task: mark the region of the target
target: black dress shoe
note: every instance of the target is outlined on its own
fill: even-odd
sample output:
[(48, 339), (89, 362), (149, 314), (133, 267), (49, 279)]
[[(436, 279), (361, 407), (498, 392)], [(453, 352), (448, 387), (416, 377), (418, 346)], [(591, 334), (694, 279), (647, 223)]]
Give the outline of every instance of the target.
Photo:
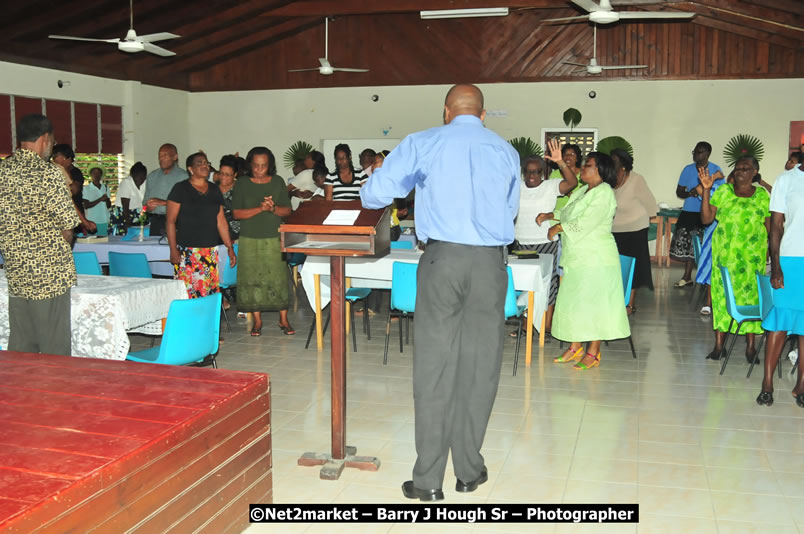
[(722, 350), (714, 350), (707, 355), (705, 359), (714, 360), (718, 360), (722, 357), (721, 356), (725, 355), (725, 348), (720, 349)]
[(442, 489), (420, 489), (415, 487), (413, 481), (410, 480), (403, 483), (402, 488), (403, 495), (407, 498), (412, 499), (418, 499), (423, 502), (439, 501), (444, 499), (444, 495)]
[(760, 359), (757, 355), (757, 351), (754, 347), (753, 351), (748, 348), (746, 348), (745, 356), (748, 363), (752, 363), (752, 359), (755, 364), (756, 364), (760, 363)]
[(756, 399), (757, 405), (762, 405), (771, 406), (774, 402), (773, 395), (772, 397), (772, 392), (765, 391), (763, 390)]
[(478, 486), (484, 483), (488, 480), (488, 475), (487, 468), (484, 466), (481, 471), (479, 477), (469, 482), (463, 482), (459, 479), (457, 479), (456, 486), (456, 492), (468, 493), (476, 490)]

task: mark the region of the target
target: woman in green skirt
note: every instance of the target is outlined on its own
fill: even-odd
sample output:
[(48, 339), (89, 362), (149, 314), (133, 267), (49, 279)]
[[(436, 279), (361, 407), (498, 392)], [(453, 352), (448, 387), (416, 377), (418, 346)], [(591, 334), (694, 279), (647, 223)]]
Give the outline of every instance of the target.
[(288, 288), (288, 269), (282, 258), (279, 234), (278, 230), (283, 218), (291, 215), (291, 206), (285, 183), (276, 173), (275, 159), (271, 151), (263, 146), (250, 149), (246, 160), (251, 174), (237, 181), (232, 194), (233, 216), (241, 221), (238, 258), (237, 293), (238, 312), (252, 312), (254, 318), (251, 336), (260, 336), (263, 324), (261, 315), (262, 311), (280, 311), (279, 327), (287, 335), (296, 334), (288, 320), (287, 312), (289, 299)]

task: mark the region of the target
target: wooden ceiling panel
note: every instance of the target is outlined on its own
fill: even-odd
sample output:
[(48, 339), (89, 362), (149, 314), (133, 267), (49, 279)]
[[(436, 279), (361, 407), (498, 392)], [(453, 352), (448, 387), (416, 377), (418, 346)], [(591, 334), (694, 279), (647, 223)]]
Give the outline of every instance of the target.
[[(128, 26), (128, 8), (121, 0), (32, 0), (10, 4), (0, 19), (0, 59), (193, 91), (447, 83), (458, 81), (507, 82), (546, 80), (587, 80), (590, 76), (563, 62), (587, 63), (592, 55), (592, 28), (588, 23), (548, 24), (544, 19), (582, 14), (582, 10), (567, 0), (399, 0), (391, 3), (366, 0), (211, 0), (201, 5), (184, 0), (134, 0), (134, 26), (140, 34), (169, 30), (182, 38), (160, 43), (178, 55), (164, 58), (145, 53), (125, 54), (110, 44), (47, 40), (50, 33), (101, 38), (122, 37)], [(763, 77), (804, 77), (804, 0), (611, 0), (616, 10), (682, 11), (696, 14), (692, 21), (628, 21), (598, 27), (598, 60), (601, 65), (648, 64), (648, 69), (607, 70), (593, 79), (679, 79)], [(511, 10), (507, 17), (437, 20), (420, 20), (418, 10), (504, 6)], [(288, 73), (286, 69), (315, 67), (324, 49), (323, 17), (331, 16), (330, 57), (332, 65), (371, 69), (367, 74), (337, 72), (330, 77), (314, 72)]]

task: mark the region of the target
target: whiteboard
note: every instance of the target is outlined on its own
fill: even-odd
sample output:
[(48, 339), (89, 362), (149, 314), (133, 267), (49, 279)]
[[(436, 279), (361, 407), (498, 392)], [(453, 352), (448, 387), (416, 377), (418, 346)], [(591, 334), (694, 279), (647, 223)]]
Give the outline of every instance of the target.
[(336, 140), (326, 139), (321, 141), (321, 151), (325, 157), (327, 167), (331, 172), (335, 170), (334, 150), (337, 145), (343, 143), (348, 144), (352, 152), (352, 156), (353, 164), (355, 169), (360, 169), (359, 155), (365, 148), (370, 148), (377, 152), (381, 150), (391, 150), (399, 144), (400, 139), (390, 138), (380, 138), (376, 139), (342, 139)]

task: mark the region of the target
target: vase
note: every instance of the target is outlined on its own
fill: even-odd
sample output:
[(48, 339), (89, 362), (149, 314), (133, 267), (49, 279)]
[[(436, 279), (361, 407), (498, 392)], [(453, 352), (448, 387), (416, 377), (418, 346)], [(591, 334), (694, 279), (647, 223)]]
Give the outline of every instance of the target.
[(140, 226), (140, 230), (137, 241), (138, 240), (140, 242), (144, 241), (144, 224), (141, 223)]

